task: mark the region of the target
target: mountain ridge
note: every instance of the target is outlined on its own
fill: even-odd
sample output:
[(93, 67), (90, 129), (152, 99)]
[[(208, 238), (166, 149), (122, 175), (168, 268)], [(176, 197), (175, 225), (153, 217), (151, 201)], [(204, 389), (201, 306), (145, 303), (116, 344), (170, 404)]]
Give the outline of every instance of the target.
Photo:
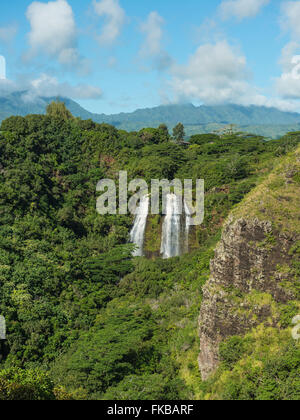
[(47, 106), (52, 101), (58, 99), (63, 101), (74, 116), (84, 119), (91, 119), (98, 123), (107, 123), (113, 125), (117, 128), (129, 131), (137, 131), (148, 126), (155, 127), (164, 122), (171, 130), (177, 123), (182, 122), (185, 126), (187, 135), (209, 132), (229, 124), (235, 124), (243, 131), (273, 137), (277, 137), (289, 131), (300, 129), (300, 114), (295, 112), (285, 112), (273, 107), (255, 106), (256, 105), (246, 106), (232, 104), (226, 105), (208, 106), (204, 105), (196, 106), (192, 104), (182, 104), (162, 105), (151, 108), (138, 109), (130, 113), (121, 113), (108, 115), (103, 113), (98, 114), (88, 111), (72, 99), (60, 97), (45, 98), (41, 97), (31, 101), (26, 100), (26, 92), (15, 92), (0, 98), (0, 121), (13, 115), (44, 114)]

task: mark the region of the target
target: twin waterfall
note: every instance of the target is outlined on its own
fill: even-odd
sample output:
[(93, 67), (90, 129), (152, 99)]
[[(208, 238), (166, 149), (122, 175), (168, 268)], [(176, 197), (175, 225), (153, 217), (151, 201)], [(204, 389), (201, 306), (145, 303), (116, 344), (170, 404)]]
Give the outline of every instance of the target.
[[(166, 259), (178, 256), (188, 252), (189, 243), (188, 242), (190, 227), (190, 222), (191, 216), (187, 205), (184, 201), (184, 212), (181, 211), (182, 204), (180, 198), (174, 194), (168, 194), (166, 198), (166, 214), (162, 225), (161, 246), (160, 252), (162, 257)], [(130, 234), (131, 242), (135, 244), (137, 248), (133, 255), (136, 256), (143, 256), (144, 252), (143, 247), (146, 228), (149, 211), (149, 206), (150, 200), (149, 196), (144, 196), (141, 201), (135, 218), (134, 225)]]

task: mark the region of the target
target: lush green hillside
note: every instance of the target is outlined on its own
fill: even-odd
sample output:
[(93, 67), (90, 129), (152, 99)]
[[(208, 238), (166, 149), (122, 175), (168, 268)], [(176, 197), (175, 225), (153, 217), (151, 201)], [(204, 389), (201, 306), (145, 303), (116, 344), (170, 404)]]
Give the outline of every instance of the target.
[[(112, 125), (119, 129), (123, 129), (129, 131), (138, 131), (146, 127), (158, 127), (161, 123), (165, 123), (171, 130), (177, 123), (181, 122), (186, 126), (186, 136), (201, 133), (208, 133), (221, 128), (229, 124), (235, 124), (242, 131), (272, 138), (277, 138), (290, 131), (298, 131), (300, 128), (300, 114), (287, 112), (283, 112), (278, 109), (254, 106), (245, 107), (237, 105), (209, 106), (201, 106), (197, 107), (191, 104), (161, 106), (153, 108), (143, 109), (137, 110), (132, 113), (122, 113), (114, 115), (94, 114), (87, 111), (71, 99), (62, 98), (74, 116), (84, 119), (91, 119), (98, 123), (107, 123)], [(24, 98), (26, 98), (25, 92), (21, 93), (16, 92), (6, 97), (0, 98), (0, 121), (12, 115), (44, 114), (47, 106), (54, 98), (37, 98), (30, 102)]]
[(300, 123), (300, 115), (296, 113), (288, 113), (280, 111), (274, 108), (270, 108), (253, 106), (245, 107), (237, 105), (209, 106), (201, 106), (197, 107), (191, 104), (184, 105), (169, 105), (148, 109), (141, 109), (129, 114), (120, 114), (109, 117), (120, 125), (126, 123), (139, 123), (144, 122), (149, 126), (153, 126), (162, 122), (172, 126), (176, 125), (179, 121), (188, 126), (197, 125), (205, 125), (213, 123), (224, 124), (236, 124), (240, 126), (246, 126), (258, 124), (262, 125), (281, 124), (291, 124)]
[[(0, 137), (0, 313), (7, 319), (7, 342), (1, 343), (0, 398), (70, 399), (170, 399), (199, 398), (215, 392), (202, 383), (197, 362), (199, 348), (197, 326), (202, 298), (202, 289), (210, 274), (209, 264), (224, 221), (230, 212), (257, 184), (261, 183), (285, 155), (295, 149), (300, 140), (299, 133), (288, 135), (279, 140), (267, 142), (256, 136), (194, 136), (189, 147), (174, 144), (163, 129), (148, 129), (132, 133), (118, 130), (111, 126), (72, 118), (68, 112), (33, 115), (25, 117), (12, 117), (2, 122)], [(130, 178), (204, 178), (206, 182), (206, 214), (204, 224), (194, 232), (194, 252), (171, 260), (131, 258), (132, 246), (127, 244), (133, 220), (131, 216), (100, 216), (95, 209), (96, 197), (95, 185), (102, 178), (118, 179), (118, 170), (127, 170)]]
[[(293, 320), (300, 312), (300, 227), (299, 218), (300, 196), (300, 147), (279, 161), (278, 165), (262, 183), (247, 195), (243, 202), (233, 210), (223, 229), (222, 240), (216, 249), (215, 256), (211, 265), (211, 277), (205, 288), (205, 298), (202, 303), (200, 321), (200, 339), (201, 352), (199, 360), (202, 372), (213, 371), (217, 366), (210, 363), (211, 357), (214, 352), (214, 360), (220, 362), (217, 372), (203, 386), (202, 398), (215, 399), (300, 400), (300, 342), (292, 336)], [(212, 301), (218, 301), (217, 307)], [(218, 322), (218, 331), (214, 328)], [(214, 337), (210, 345), (210, 337)]]

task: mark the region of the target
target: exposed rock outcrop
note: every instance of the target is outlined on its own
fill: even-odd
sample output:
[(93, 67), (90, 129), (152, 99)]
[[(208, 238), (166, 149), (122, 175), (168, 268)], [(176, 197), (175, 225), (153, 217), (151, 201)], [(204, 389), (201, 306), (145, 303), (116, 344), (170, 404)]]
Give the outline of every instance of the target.
[[(300, 239), (299, 230), (300, 224), (299, 220), (300, 208), (299, 203), (300, 185), (293, 181), (296, 173), (299, 173), (299, 154), (296, 153), (296, 159), (286, 159), (284, 164), (276, 171), (241, 204), (242, 211), (237, 211), (228, 219), (223, 230), (222, 238), (215, 252), (215, 256), (211, 263), (211, 276), (203, 291), (203, 301), (199, 320), (200, 346), (199, 365), (203, 380), (207, 379), (217, 368), (219, 361), (219, 348), (220, 342), (232, 335), (243, 335), (253, 327), (262, 324), (269, 326), (277, 326), (279, 321), (278, 306), (296, 298), (293, 288), (287, 286), (300, 280), (291, 268), (293, 256), (291, 250)], [(291, 174), (291, 166), (294, 173), (287, 179), (292, 180), (287, 186), (285, 182), (288, 167)], [(278, 186), (275, 194), (274, 185)]]

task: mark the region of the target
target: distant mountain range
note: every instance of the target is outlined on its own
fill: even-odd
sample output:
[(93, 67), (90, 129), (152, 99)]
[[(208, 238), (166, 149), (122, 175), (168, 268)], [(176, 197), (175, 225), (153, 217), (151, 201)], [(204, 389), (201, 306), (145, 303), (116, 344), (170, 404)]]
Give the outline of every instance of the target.
[[(235, 124), (243, 131), (250, 132), (268, 137), (278, 137), (289, 131), (300, 131), (300, 114), (288, 112), (284, 112), (274, 108), (251, 106), (246, 107), (238, 105), (202, 106), (197, 107), (191, 104), (158, 106), (154, 108), (139, 109), (131, 113), (122, 113), (113, 115), (99, 114), (95, 114), (86, 110), (73, 100), (66, 98), (59, 98), (63, 101), (74, 116), (84, 119), (91, 119), (98, 123), (104, 122), (115, 126), (119, 129), (123, 129), (129, 131), (134, 131), (139, 130), (145, 127), (155, 127), (164, 122), (171, 130), (179, 121), (185, 125), (187, 135), (210, 132), (223, 126), (229, 124)], [(36, 98), (33, 102), (25, 100), (26, 96), (26, 92), (16, 92), (4, 97), (0, 97), (0, 121), (12, 115), (44, 114), (47, 105), (53, 100), (58, 98)]]

